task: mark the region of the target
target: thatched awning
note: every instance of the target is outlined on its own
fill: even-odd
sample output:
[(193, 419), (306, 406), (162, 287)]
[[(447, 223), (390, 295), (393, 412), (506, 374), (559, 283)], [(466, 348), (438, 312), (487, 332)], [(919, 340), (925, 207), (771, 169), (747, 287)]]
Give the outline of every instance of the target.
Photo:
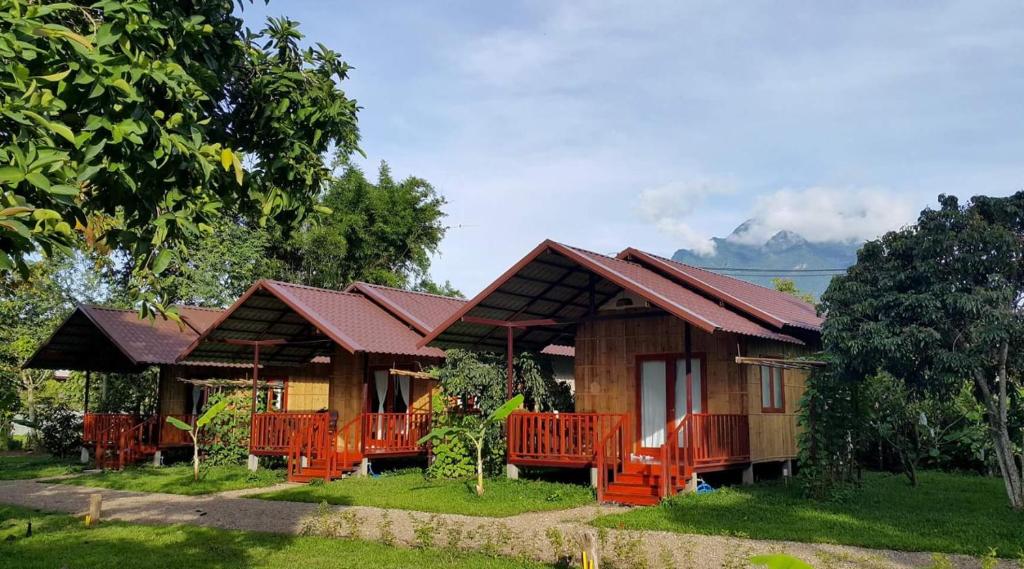
[(810, 370), (816, 368), (825, 366), (826, 362), (818, 360), (790, 359), (759, 357), (747, 357), (737, 356), (735, 359), (736, 363), (743, 365), (752, 365), (785, 369), (789, 369)]

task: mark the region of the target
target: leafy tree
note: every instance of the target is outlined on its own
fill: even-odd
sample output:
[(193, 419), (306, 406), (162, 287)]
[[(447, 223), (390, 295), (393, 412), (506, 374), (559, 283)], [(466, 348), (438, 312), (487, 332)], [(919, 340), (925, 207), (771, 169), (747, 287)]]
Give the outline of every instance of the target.
[(382, 161), (376, 183), (370, 182), (359, 168), (350, 165), (345, 167), (341, 175), (332, 179), (320, 204), (333, 212), (320, 218), (318, 224), (306, 227), (275, 254), (285, 264), (284, 277), (289, 280), (323, 288), (340, 289), (355, 281), (363, 281), (402, 288), (418, 282), (427, 287), (437, 287), (425, 279), (431, 255), (436, 252), (446, 230), (442, 224), (444, 200), (429, 183), (420, 178), (410, 177), (398, 182), (392, 178), (388, 165)]
[(73, 305), (73, 300), (56, 275), (68, 267), (69, 261), (65, 256), (51, 262), (36, 262), (28, 266), (30, 280), (15, 279), (9, 274), (0, 278), (0, 321), (5, 322), (0, 328), (0, 428), (7, 433), (15, 412), (23, 412), (29, 423), (36, 424), (41, 392), (54, 375), (50, 370), (23, 370), (20, 366), (47, 337), (51, 330), (62, 321)]
[(358, 147), (357, 105), (338, 87), (350, 70), (339, 54), (323, 46), (300, 50), (301, 35), (291, 20), (271, 18), (263, 32), (249, 33), (229, 0), (184, 3), (165, 0), (101, 0), (97, 2), (26, 3), (16, 0), (0, 0), (0, 231), (0, 271), (18, 270), (27, 277), (31, 255), (69, 249), (80, 240), (102, 251), (120, 251), (132, 272), (132, 296), (143, 300), (142, 313), (169, 310), (164, 288), (167, 268), (176, 264), (187, 240), (211, 229), (211, 222), (225, 210), (263, 224), (293, 227), (305, 220), (330, 173), (323, 155), (331, 147), (346, 155)]
[[(446, 352), (445, 362), (434, 370), (444, 396), (476, 401), (479, 408), (485, 412), (491, 412), (505, 402), (507, 391), (507, 362), (504, 354), (499, 354), (453, 349)], [(523, 394), (526, 407), (535, 411), (571, 411), (573, 407), (572, 397), (567, 386), (557, 381), (547, 360), (532, 353), (525, 352), (515, 355), (513, 391)]]
[(421, 445), (431, 441), (444, 441), (451, 438), (459, 438), (473, 445), (476, 452), (476, 473), (477, 477), (476, 494), (481, 497), (484, 492), (483, 478), (484, 474), (484, 449), (488, 434), (500, 426), (511, 413), (522, 406), (524, 397), (520, 394), (500, 406), (485, 417), (473, 415), (467, 416), (458, 423), (437, 427), (418, 441)]
[(835, 277), (821, 300), (828, 317), (823, 329), (823, 343), (834, 363), (837, 381), (852, 385), (855, 398), (858, 384), (880, 370), (902, 380), (909, 392), (944, 398), (954, 397), (966, 377), (974, 383), (974, 395), (985, 410), (985, 419), (1011, 507), (1024, 510), (1024, 487), (1013, 441), (1019, 436), (1021, 425), (1012, 416), (1020, 404), (1021, 343), (1024, 338), (1024, 266), (1024, 191), (1005, 198), (977, 196), (962, 206), (955, 197), (940, 195), (938, 209), (924, 209), (916, 224), (865, 244), (858, 254), (858, 261), (846, 275)]
[(789, 294), (812, 305), (817, 303), (814, 297), (811, 293), (805, 292), (797, 288), (795, 281), (792, 279), (776, 277), (772, 279), (772, 283), (775, 290)]
[(167, 416), (166, 421), (177, 428), (188, 433), (193, 443), (193, 458), (194, 480), (198, 481), (199, 476), (200, 458), (199, 449), (200, 451), (199, 435), (203, 428), (213, 420), (228, 406), (229, 402), (227, 399), (223, 399), (212, 405), (196, 420), (194, 424), (190, 425), (172, 416)]

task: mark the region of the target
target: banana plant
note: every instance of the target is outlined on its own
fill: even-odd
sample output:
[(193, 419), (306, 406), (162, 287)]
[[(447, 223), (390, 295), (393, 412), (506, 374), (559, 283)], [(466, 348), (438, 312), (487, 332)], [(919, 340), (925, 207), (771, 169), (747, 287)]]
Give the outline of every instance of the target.
[(200, 462), (199, 453), (199, 434), (202, 428), (215, 418), (227, 405), (227, 400), (221, 400), (209, 408), (196, 420), (194, 425), (190, 425), (172, 416), (167, 416), (166, 421), (175, 427), (188, 433), (193, 442), (193, 460), (194, 480), (198, 482)]
[(522, 407), (524, 397), (521, 393), (502, 405), (485, 418), (473, 417), (467, 417), (463, 424), (446, 426), (435, 428), (417, 442), (421, 445), (431, 441), (440, 441), (454, 437), (470, 443), (475, 447), (477, 459), (476, 471), (477, 481), (475, 490), (477, 495), (481, 496), (484, 492), (483, 479), (483, 451), (486, 438), (490, 429), (500, 425), (512, 412)]

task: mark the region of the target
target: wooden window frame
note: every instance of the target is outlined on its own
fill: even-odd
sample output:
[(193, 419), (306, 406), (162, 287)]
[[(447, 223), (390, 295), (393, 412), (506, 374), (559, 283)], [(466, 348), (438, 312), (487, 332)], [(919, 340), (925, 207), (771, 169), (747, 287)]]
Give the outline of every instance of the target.
[[(770, 366), (758, 366), (758, 382), (761, 388), (761, 409), (762, 413), (785, 413), (785, 385), (783, 369)], [(764, 370), (768, 370), (768, 384), (769, 394), (768, 399), (771, 405), (765, 408), (764, 404), (765, 399), (764, 392), (765, 386), (763, 380), (763, 375)], [(779, 400), (776, 402), (776, 391), (779, 395)], [(775, 387), (778, 383), (778, 389)]]

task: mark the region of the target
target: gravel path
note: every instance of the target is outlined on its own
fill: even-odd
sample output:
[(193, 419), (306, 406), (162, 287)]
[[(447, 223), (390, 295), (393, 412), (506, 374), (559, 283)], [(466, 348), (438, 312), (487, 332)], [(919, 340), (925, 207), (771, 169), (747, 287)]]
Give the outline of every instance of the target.
[[(130, 492), (23, 480), (0, 482), (0, 503), (48, 511), (82, 514), (87, 510), (90, 494), (103, 494), (103, 518), (146, 524), (189, 524), (227, 529), (368, 539), (406, 546), (426, 545), (481, 550), (488, 553), (527, 557), (548, 561), (580, 552), (580, 541), (588, 537), (601, 543), (602, 556), (621, 568), (734, 568), (747, 566), (744, 561), (752, 555), (784, 552), (801, 558), (820, 569), (841, 569), (855, 567), (875, 569), (925, 568), (934, 564), (930, 554), (867, 549), (852, 547), (681, 534), (664, 532), (599, 531), (586, 524), (600, 514), (618, 510), (611, 506), (588, 506), (569, 510), (526, 514), (505, 518), (487, 518), (446, 514), (434, 514), (353, 506), (322, 507), (314, 504), (245, 499), (245, 495), (268, 491), (264, 488), (197, 496)], [(978, 568), (979, 560), (964, 556), (949, 556), (955, 568)], [(1016, 563), (1004, 562), (999, 567), (1016, 568)]]

